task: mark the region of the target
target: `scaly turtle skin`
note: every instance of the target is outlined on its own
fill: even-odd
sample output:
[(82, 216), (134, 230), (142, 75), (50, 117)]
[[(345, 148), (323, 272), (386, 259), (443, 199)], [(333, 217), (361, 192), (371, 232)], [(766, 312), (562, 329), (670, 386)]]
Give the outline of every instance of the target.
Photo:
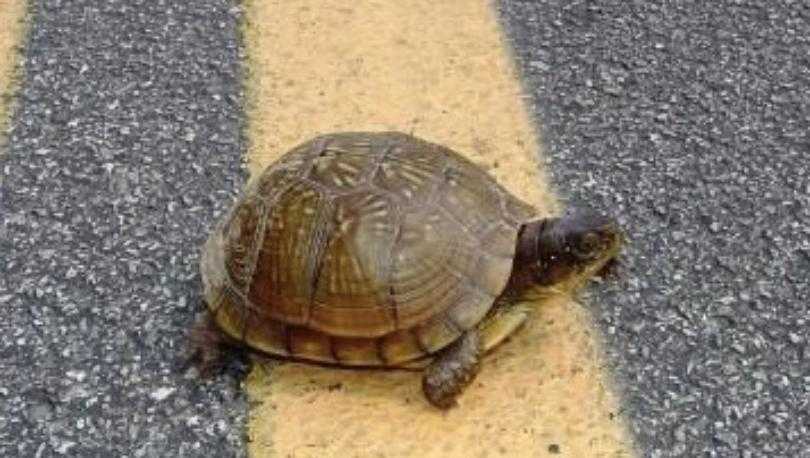
[(205, 374), (218, 365), (222, 345), (249, 349), (274, 356), (342, 366), (426, 367), (422, 385), (429, 402), (441, 408), (449, 408), (478, 371), (482, 354), (503, 340), (526, 320), (526, 311), (511, 306), (521, 293), (534, 285), (571, 289), (616, 257), (622, 241), (618, 228), (608, 217), (579, 213), (556, 218), (537, 218), (537, 211), (509, 193), (483, 170), (450, 149), (399, 132), (363, 133), (326, 134), (297, 146), (252, 181), (234, 207), (208, 238), (202, 253), (201, 266), (208, 317), (193, 334), (199, 365)]

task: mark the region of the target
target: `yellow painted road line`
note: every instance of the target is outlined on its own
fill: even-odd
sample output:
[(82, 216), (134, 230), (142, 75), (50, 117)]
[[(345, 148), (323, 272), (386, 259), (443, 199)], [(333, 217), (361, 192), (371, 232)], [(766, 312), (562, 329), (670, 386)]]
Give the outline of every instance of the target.
[[(457, 149), (492, 172), (510, 190), (549, 213), (559, 208), (536, 158), (538, 147), (532, 121), (527, 115), (517, 74), (494, 11), (486, 1), (388, 0), (252, 0), (247, 3), (246, 21), (249, 164), (253, 175), (291, 147), (317, 134), (342, 130), (403, 130)], [(245, 385), (256, 404), (249, 425), (251, 457), (451, 456), (530, 456), (609, 457), (633, 455), (632, 444), (618, 413), (617, 399), (602, 368), (597, 337), (583, 308), (563, 298), (540, 304), (530, 323), (486, 359), (478, 379), (461, 398), (459, 407), (444, 414), (428, 406), (421, 395), (420, 373), (333, 369), (285, 362), (269, 370), (254, 369)]]
[(24, 19), (26, 8), (25, 0), (0, 0), (0, 144), (2, 144), (11, 105), (12, 94), (15, 88), (14, 82), (17, 75), (18, 53), (24, 34)]

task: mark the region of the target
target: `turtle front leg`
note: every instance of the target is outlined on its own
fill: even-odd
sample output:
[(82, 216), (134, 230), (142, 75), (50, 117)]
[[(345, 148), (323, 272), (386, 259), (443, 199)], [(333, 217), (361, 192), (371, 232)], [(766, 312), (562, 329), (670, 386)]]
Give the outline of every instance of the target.
[(453, 343), (439, 353), (434, 360), (425, 370), (423, 378), (423, 391), (430, 403), (441, 409), (447, 409), (457, 405), (456, 397), (470, 384), (477, 374), (480, 368), (480, 361), (484, 350), (478, 329), (472, 329), (467, 331)]

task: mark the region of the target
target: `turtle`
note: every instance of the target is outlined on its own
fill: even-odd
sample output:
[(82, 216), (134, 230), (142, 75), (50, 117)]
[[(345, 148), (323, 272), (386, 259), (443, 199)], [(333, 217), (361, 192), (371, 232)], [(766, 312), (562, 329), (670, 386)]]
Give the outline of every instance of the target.
[(542, 212), (511, 194), (482, 168), (448, 147), (403, 132), (338, 132), (317, 136), (296, 146), (248, 182), (243, 193), (210, 234), (202, 249), (200, 265), (206, 311), (192, 333), (195, 363), (203, 375), (217, 372), (230, 349), (248, 350), (250, 354), (336, 366), (422, 369), (422, 390), (429, 403), (441, 409), (451, 408), (478, 372), (483, 355), (520, 327), (530, 314), (518, 299), (530, 290), (570, 290), (608, 271), (619, 255), (624, 238), (615, 220), (593, 210), (570, 210), (556, 216), (540, 216)]

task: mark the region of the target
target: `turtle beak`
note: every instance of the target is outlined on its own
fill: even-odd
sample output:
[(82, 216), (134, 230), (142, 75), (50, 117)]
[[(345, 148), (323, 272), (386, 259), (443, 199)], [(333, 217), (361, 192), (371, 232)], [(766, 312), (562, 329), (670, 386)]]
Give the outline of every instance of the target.
[(624, 233), (615, 221), (609, 219), (605, 224), (601, 225), (599, 232), (602, 237), (605, 244), (607, 257), (613, 257), (617, 256), (619, 251), (626, 241)]
[(604, 262), (598, 267), (593, 275), (592, 279), (598, 282), (605, 280), (615, 280), (622, 277), (622, 273), (624, 264), (621, 259), (621, 248), (626, 244), (626, 239), (622, 231), (613, 223), (601, 231), (604, 237), (606, 249), (604, 255)]
[(607, 261), (594, 275), (593, 280), (599, 282), (606, 280), (617, 280), (623, 276), (623, 263), (618, 257), (614, 257), (607, 260)]

